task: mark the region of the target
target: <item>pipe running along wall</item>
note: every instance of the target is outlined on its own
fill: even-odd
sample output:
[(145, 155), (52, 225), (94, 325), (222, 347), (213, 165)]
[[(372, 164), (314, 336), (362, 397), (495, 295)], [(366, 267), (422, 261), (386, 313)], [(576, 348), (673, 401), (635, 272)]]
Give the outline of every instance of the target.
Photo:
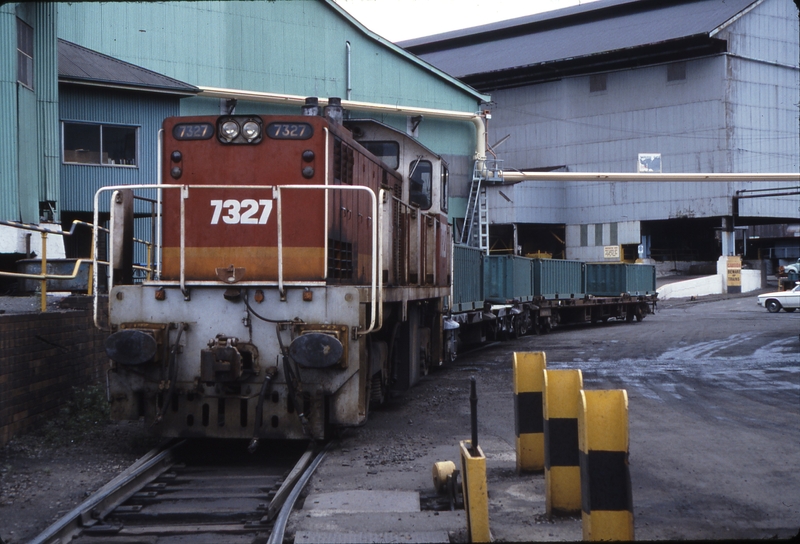
[[(504, 170), (502, 174), (504, 181), (510, 183), (522, 181), (576, 181), (625, 182), (629, 181), (692, 182), (725, 182), (746, 181), (769, 182), (800, 182), (800, 173), (610, 173), (588, 172), (524, 172)], [(423, 115), (432, 118), (473, 123), (476, 131), (476, 145), (473, 159), (481, 163), (479, 169), (486, 176), (486, 136), (485, 113), (466, 112), (344, 100), (341, 100), (342, 107), (363, 112), (408, 115)], [(200, 96), (215, 98), (234, 98), (248, 101), (300, 106), (305, 103), (305, 96), (200, 86), (201, 91)], [(320, 105), (327, 104), (327, 99), (319, 97)]]

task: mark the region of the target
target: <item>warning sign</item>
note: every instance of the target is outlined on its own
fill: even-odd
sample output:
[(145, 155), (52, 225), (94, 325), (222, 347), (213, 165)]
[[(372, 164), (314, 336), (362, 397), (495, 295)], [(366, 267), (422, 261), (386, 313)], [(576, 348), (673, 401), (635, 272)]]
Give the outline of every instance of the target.
[(727, 259), (727, 292), (730, 294), (737, 293), (741, 293), (741, 257), (737, 256), (729, 256)]
[(604, 259), (613, 259), (619, 261), (620, 259), (620, 248), (619, 244), (614, 246), (604, 246)]

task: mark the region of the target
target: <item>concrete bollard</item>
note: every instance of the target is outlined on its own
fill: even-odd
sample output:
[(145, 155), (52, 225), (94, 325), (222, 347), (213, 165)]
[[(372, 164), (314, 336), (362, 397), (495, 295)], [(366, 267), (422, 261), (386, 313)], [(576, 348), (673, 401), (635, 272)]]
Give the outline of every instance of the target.
[(518, 472), (539, 471), (544, 469), (543, 392), (543, 372), (546, 367), (546, 357), (545, 352), (515, 352), (513, 357), (514, 399), (516, 443), (516, 466)]
[(584, 540), (634, 540), (633, 508), (628, 456), (629, 452), (628, 403), (626, 390), (601, 390), (595, 391), (581, 390), (580, 395), (580, 408), (578, 422), (581, 482), (582, 526)]
[(562, 514), (578, 513), (581, 509), (581, 480), (578, 432), (578, 419), (580, 404), (580, 392), (583, 388), (582, 370), (544, 370), (543, 376), (544, 396), (544, 436), (546, 511), (549, 518), (555, 513)]
[(488, 492), (486, 480), (486, 459), (480, 447), (473, 448), (471, 441), (460, 441), (460, 452), (462, 472), (462, 488), (470, 542), (491, 542), (491, 534), (489, 529)]

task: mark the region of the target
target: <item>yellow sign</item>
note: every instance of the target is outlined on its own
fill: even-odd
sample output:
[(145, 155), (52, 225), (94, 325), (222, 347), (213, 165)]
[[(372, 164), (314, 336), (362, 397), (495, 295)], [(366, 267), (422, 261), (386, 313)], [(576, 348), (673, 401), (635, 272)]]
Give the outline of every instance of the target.
[(727, 293), (741, 293), (741, 257), (737, 256), (729, 256), (727, 259)]

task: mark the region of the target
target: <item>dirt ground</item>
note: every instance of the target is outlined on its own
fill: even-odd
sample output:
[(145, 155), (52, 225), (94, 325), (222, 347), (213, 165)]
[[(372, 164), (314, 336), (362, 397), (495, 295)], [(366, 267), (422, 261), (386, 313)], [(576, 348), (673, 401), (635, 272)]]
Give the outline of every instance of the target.
[[(579, 517), (548, 519), (544, 516), (544, 479), (540, 473), (521, 478), (515, 471), (511, 352), (545, 350), (549, 368), (582, 368), (586, 389), (626, 388), (629, 397), (631, 438), (630, 457), (637, 540), (697, 540), (786, 539), (798, 534), (800, 521), (800, 366), (800, 313), (768, 314), (751, 295), (736, 297), (713, 297), (698, 301), (670, 301), (660, 304), (658, 313), (637, 324), (618, 323), (558, 331), (462, 354), (454, 364), (429, 375), (414, 390), (373, 413), (366, 427), (348, 431), (308, 486), (311, 492), (357, 489), (417, 490), (423, 498), (432, 494), (431, 467), (436, 460), (457, 460), (458, 440), (469, 439), (469, 378), (477, 376), (480, 444), (486, 454), (491, 528), (496, 541), (581, 540)], [(6, 544), (27, 542), (155, 445), (142, 424), (105, 424), (80, 437), (55, 442), (45, 431), (13, 439), (0, 453), (0, 539)], [(450, 531), (453, 541), (465, 541), (464, 531)], [(302, 525), (301, 513), (290, 523), (295, 530)], [(429, 514), (437, 522), (445, 515)]]

